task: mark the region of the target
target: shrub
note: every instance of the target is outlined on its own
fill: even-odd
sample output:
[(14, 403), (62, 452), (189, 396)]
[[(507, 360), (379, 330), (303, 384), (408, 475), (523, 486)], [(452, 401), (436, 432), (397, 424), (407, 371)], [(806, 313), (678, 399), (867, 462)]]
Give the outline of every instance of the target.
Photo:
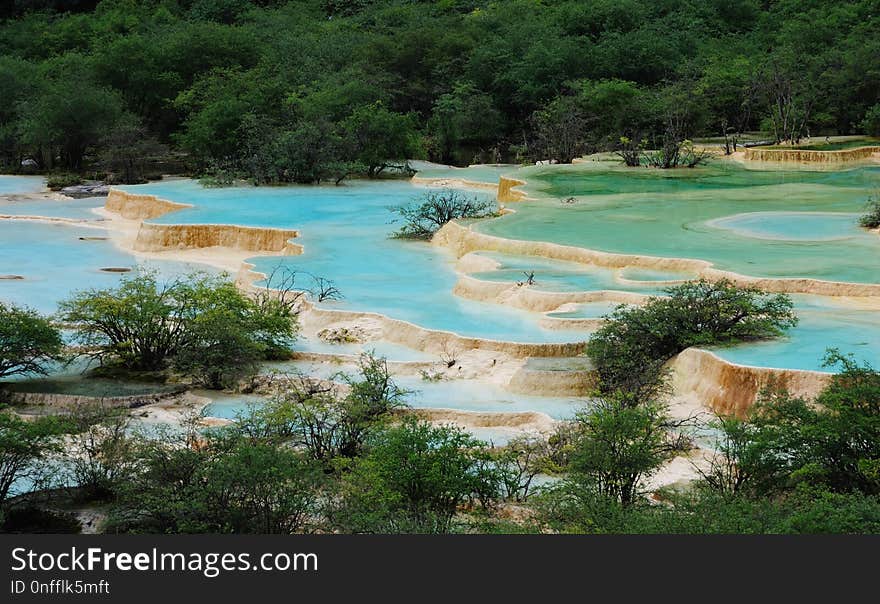
[(5, 304), (0, 300), (0, 379), (12, 375), (40, 374), (44, 376), (47, 372), (47, 366), (52, 362), (63, 360), (63, 341), (60, 331), (52, 325), (50, 321), (32, 310)]
[(740, 287), (727, 280), (713, 282), (699, 280), (668, 288), (665, 297), (650, 298), (643, 306), (620, 306), (606, 317), (607, 322), (594, 333), (587, 346), (587, 352), (599, 372), (600, 388), (605, 392), (623, 391), (636, 394), (642, 398), (654, 398), (654, 394), (663, 381), (664, 365), (669, 358), (691, 346), (705, 346), (776, 337), (797, 323), (791, 298), (784, 294), (766, 294), (757, 289)]
[(66, 187), (82, 184), (83, 180), (79, 175), (68, 173), (62, 173), (60, 174), (52, 174), (47, 177), (47, 187), (53, 191), (57, 191)]
[(880, 228), (880, 190), (871, 195), (868, 200), (866, 206), (866, 214), (860, 217), (859, 223), (862, 227), (871, 229)]
[(494, 215), (497, 206), (492, 200), (468, 197), (456, 191), (449, 190), (441, 192), (429, 192), (409, 204), (392, 208), (406, 223), (394, 234), (394, 237), (410, 239), (430, 239), (439, 229), (452, 220), (464, 218), (482, 218)]
[(282, 292), (276, 295), (269, 289), (261, 296), (251, 297), (241, 292), (227, 278), (197, 274), (160, 283), (156, 273), (144, 272), (125, 279), (114, 289), (81, 291), (60, 304), (60, 314), (64, 321), (73, 324), (76, 341), (94, 350), (93, 355), (103, 361), (108, 360), (132, 371), (153, 371), (165, 369), (170, 361), (176, 369), (201, 384), (213, 388), (229, 385), (255, 369), (260, 360), (280, 357), (292, 344), (295, 333), (295, 311)]

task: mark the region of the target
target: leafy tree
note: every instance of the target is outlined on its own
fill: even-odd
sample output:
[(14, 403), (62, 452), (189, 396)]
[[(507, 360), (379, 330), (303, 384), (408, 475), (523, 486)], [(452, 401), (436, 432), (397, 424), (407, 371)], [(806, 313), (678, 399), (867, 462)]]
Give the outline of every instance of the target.
[(668, 359), (689, 347), (715, 345), (777, 337), (798, 322), (790, 297), (784, 294), (769, 295), (751, 287), (740, 287), (727, 280), (714, 281), (698, 280), (665, 289), (666, 297), (650, 298), (644, 305), (636, 307), (620, 306), (606, 317), (606, 323), (592, 335), (586, 350), (598, 370), (602, 392), (626, 391), (650, 398), (662, 382), (664, 364)]
[(468, 197), (461, 193), (453, 190), (439, 192), (429, 192), (409, 204), (392, 208), (406, 223), (395, 233), (394, 237), (409, 239), (429, 239), (441, 228), (450, 221), (465, 218), (484, 218), (494, 214), (496, 205), (492, 200)]
[(86, 154), (98, 146), (104, 134), (115, 126), (122, 112), (122, 100), (115, 90), (93, 84), (89, 60), (79, 55), (71, 54), (47, 63), (43, 69), (43, 83), (36, 98), (21, 101), (18, 108), (19, 117), (17, 129), (23, 144), (42, 154), (42, 165), (52, 167), (56, 166), (56, 160), (61, 167), (77, 171), (83, 168)]
[(80, 291), (60, 304), (60, 314), (64, 321), (74, 324), (76, 340), (92, 349), (92, 355), (103, 361), (111, 360), (132, 371), (162, 371), (171, 359), (176, 369), (205, 385), (212, 387), (227, 385), (254, 368), (258, 360), (276, 357), (289, 347), (295, 332), (293, 309), (279, 296), (249, 297), (224, 278), (199, 274), (163, 282), (153, 272), (141, 272), (132, 277), (124, 279), (116, 289)]
[(289, 307), (275, 296), (265, 296), (255, 299), (241, 292), (234, 283), (227, 281), (200, 282), (192, 291), (192, 308), (186, 320), (185, 334), (174, 354), (172, 366), (178, 371), (192, 378), (198, 383), (210, 388), (231, 387), (244, 377), (255, 374), (261, 360), (288, 357), (295, 335), (294, 318)]
[(653, 400), (640, 401), (636, 406), (627, 396), (599, 398), (589, 410), (578, 414), (574, 448), (568, 470), (575, 480), (592, 484), (598, 493), (625, 506), (634, 503), (642, 494), (644, 481), (656, 473), (660, 466), (687, 447), (685, 439), (672, 431), (679, 426), (670, 420), (663, 405)]
[(490, 96), (478, 90), (471, 82), (460, 82), (455, 85), (452, 91), (437, 98), (427, 125), (430, 136), (430, 150), (439, 162), (468, 164), (474, 155), (480, 155), (494, 144), (499, 133), (503, 128), (503, 119)]
[(780, 498), (755, 498), (725, 495), (701, 489), (680, 493), (668, 493), (664, 505), (642, 503), (626, 506), (597, 494), (591, 485), (565, 481), (544, 490), (536, 501), (538, 519), (542, 524), (560, 532), (577, 533), (674, 534), (818, 534), (823, 533), (876, 534), (880, 529), (880, 500), (857, 493), (841, 494), (812, 489), (800, 488), (788, 496)]
[(871, 229), (880, 228), (880, 190), (870, 196), (866, 204), (866, 213), (860, 217), (859, 222), (860, 226)]
[(134, 441), (129, 433), (131, 417), (127, 408), (106, 407), (102, 403), (90, 404), (86, 403), (72, 409), (64, 416), (71, 432), (65, 451), (67, 464), (74, 485), (81, 490), (79, 497), (87, 501), (113, 498), (126, 480), (130, 478), (136, 468), (138, 460), (133, 453)]
[(321, 469), (299, 452), (272, 443), (242, 438), (239, 433), (222, 431), (208, 436), (199, 448), (183, 447), (172, 438), (144, 443), (142, 471), (123, 487), (112, 517), (111, 531), (161, 533), (220, 533), (289, 534), (311, 531), (320, 508), (323, 474)]
[(598, 147), (606, 150), (615, 148), (621, 137), (640, 142), (654, 126), (656, 109), (652, 95), (634, 82), (614, 79), (596, 81), (592, 80), (583, 80), (576, 83), (577, 102), (583, 115), (590, 120), (590, 130)]
[(373, 179), (389, 167), (406, 167), (408, 159), (416, 158), (420, 153), (413, 116), (400, 114), (389, 110), (379, 102), (357, 108), (341, 124), (342, 130), (354, 149), (354, 159), (366, 166), (368, 176)]
[(554, 472), (554, 464), (551, 458), (553, 452), (552, 447), (548, 439), (542, 435), (526, 434), (511, 439), (505, 446), (492, 452), (492, 462), (497, 470), (505, 497), (520, 502), (526, 501), (532, 493), (534, 480), (539, 474)]
[(549, 159), (561, 163), (569, 163), (587, 151), (588, 120), (575, 96), (559, 96), (544, 108), (535, 112), (532, 116), (532, 126), (535, 138), (533, 153), (536, 159), (543, 160)]
[(831, 350), (825, 364), (841, 367), (841, 371), (833, 376), (829, 385), (812, 401), (790, 395), (784, 388), (772, 387), (765, 390), (747, 417), (743, 419), (726, 418), (715, 424), (720, 431), (718, 452), (708, 471), (703, 472), (704, 483), (720, 493), (753, 496), (775, 495), (802, 484), (833, 492), (859, 491), (873, 496), (880, 492), (880, 392), (880, 375), (870, 365), (858, 365), (853, 359)]
[(26, 375), (30, 374), (47, 375), (47, 365), (53, 362), (58, 362), (64, 360), (62, 337), (60, 331), (47, 319), (32, 310), (0, 302), (0, 378), (16, 375)]
[(451, 531), (456, 512), (468, 499), (479, 496), (492, 500), (498, 493), (497, 475), (486, 465), (487, 456), (486, 445), (474, 439), (459, 429), (447, 426), (434, 427), (427, 423), (409, 419), (376, 435), (366, 456), (356, 459), (342, 487), (341, 503), (331, 516), (331, 523), (344, 531), (378, 533), (446, 533)]
[(136, 184), (146, 182), (147, 178), (151, 172), (151, 165), (159, 158), (167, 154), (167, 148), (148, 132), (137, 117), (131, 114), (124, 114), (109, 133), (102, 140), (101, 160), (113, 177), (115, 181), (126, 184)]
[(863, 119), (860, 124), (861, 127), (866, 134), (873, 136), (880, 136), (880, 103), (877, 103), (868, 109)]
[(58, 417), (46, 417), (31, 421), (23, 419), (7, 409), (1, 409), (0, 414), (0, 509), (4, 508), (13, 486), (18, 482), (30, 481), (36, 483), (46, 472), (45, 460), (61, 450), (62, 442), (60, 438), (68, 426)]
[(408, 393), (397, 385), (392, 378), (385, 359), (366, 354), (359, 361), (359, 374), (355, 376), (344, 375), (340, 377), (347, 386), (347, 393), (343, 394), (331, 384), (303, 378), (282, 380), (278, 394), (267, 404), (250, 412), (241, 423), (241, 429), (253, 436), (257, 435), (303, 449), (311, 458), (324, 464), (329, 469), (337, 458), (352, 458), (361, 454), (371, 433), (385, 425), (395, 411), (406, 406), (405, 397)]

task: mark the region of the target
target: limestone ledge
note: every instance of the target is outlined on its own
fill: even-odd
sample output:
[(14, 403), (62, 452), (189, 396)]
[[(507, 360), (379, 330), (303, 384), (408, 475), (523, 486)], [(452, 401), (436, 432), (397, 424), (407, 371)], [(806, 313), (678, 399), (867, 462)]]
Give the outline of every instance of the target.
[(512, 254), (536, 256), (609, 268), (636, 267), (664, 271), (688, 273), (711, 280), (726, 278), (742, 286), (749, 286), (776, 293), (804, 293), (831, 296), (863, 297), (880, 296), (880, 284), (855, 283), (827, 281), (808, 278), (768, 278), (747, 276), (714, 268), (711, 262), (696, 259), (659, 257), (605, 252), (547, 242), (509, 239), (481, 233), (468, 226), (453, 222), (448, 223), (435, 234), (432, 240), (433, 244), (449, 248), (458, 258), (475, 251), (492, 251)]
[(44, 406), (56, 408), (70, 408), (85, 405), (99, 404), (106, 407), (123, 408), (135, 408), (177, 398), (183, 394), (185, 389), (181, 387), (170, 391), (135, 395), (112, 397), (94, 397), (82, 395), (73, 395), (57, 393), (23, 392), (7, 390), (0, 390), (0, 397), (13, 405)]
[(478, 412), (444, 408), (411, 408), (400, 411), (400, 413), (435, 423), (453, 423), (464, 427), (477, 428), (516, 428), (520, 430), (530, 430), (547, 433), (553, 430), (557, 422), (547, 415), (540, 412)]
[(755, 367), (735, 364), (721, 358), (709, 351), (693, 348), (683, 351), (668, 363), (672, 371), (672, 383), (676, 397), (690, 398), (717, 413), (724, 415), (744, 416), (755, 402), (762, 389), (771, 385), (783, 387), (796, 396), (814, 398), (829, 382), (832, 374), (815, 371)]
[(515, 373), (505, 388), (511, 392), (522, 394), (533, 395), (567, 397), (586, 397), (596, 390), (596, 372), (591, 369), (544, 370), (523, 367)]
[(503, 203), (525, 201), (528, 196), (522, 191), (516, 188), (527, 183), (521, 180), (505, 176), (501, 176), (497, 188), (497, 201)]
[(169, 250), (194, 249), (221, 247), (264, 254), (295, 255), (302, 253), (302, 246), (289, 241), (299, 235), (297, 230), (229, 225), (195, 224), (190, 225), (142, 223), (139, 229), (133, 245), (134, 251), (147, 252), (157, 252)]
[(117, 189), (111, 189), (104, 204), (107, 210), (129, 220), (144, 220), (156, 218), (172, 212), (191, 207), (191, 205), (161, 199), (153, 195), (135, 194)]
[(476, 350), (501, 353), (514, 358), (539, 357), (561, 357), (574, 356), (583, 351), (586, 342), (554, 343), (542, 343), (512, 342), (463, 336), (452, 332), (428, 329), (406, 321), (395, 319), (376, 313), (322, 309), (312, 305), (300, 316), (304, 324), (312, 332), (336, 323), (363, 320), (370, 320), (380, 327), (377, 339), (399, 344), (412, 349), (439, 355), (447, 354), (451, 351), (463, 351)]
[(849, 149), (824, 151), (820, 150), (791, 149), (781, 148), (763, 148), (757, 147), (747, 148), (744, 152), (743, 158), (748, 161), (806, 163), (839, 163), (869, 159), (880, 153), (880, 146), (867, 146)]
[(443, 187), (467, 189), (477, 189), (492, 192), (496, 192), (498, 188), (498, 184), (463, 179), (444, 177), (433, 178), (413, 176), (410, 181), (414, 184), (421, 185), (428, 187)]
[(645, 301), (646, 295), (621, 291), (603, 290), (572, 292), (552, 292), (540, 290), (536, 287), (505, 282), (485, 281), (466, 275), (461, 275), (453, 290), (457, 296), (476, 301), (492, 303), (534, 312), (550, 312), (559, 310), (563, 305), (605, 301), (623, 304), (639, 304)]

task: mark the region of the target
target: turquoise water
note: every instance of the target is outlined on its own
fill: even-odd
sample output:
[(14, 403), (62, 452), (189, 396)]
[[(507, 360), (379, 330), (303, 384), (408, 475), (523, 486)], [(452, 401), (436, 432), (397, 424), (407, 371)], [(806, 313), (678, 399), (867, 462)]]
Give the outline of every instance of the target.
[(101, 220), (93, 213), (92, 208), (103, 207), (106, 198), (83, 198), (81, 199), (59, 200), (29, 200), (6, 202), (0, 202), (0, 214), (40, 216), (58, 218), (67, 218), (87, 220)]
[(856, 213), (806, 212), (780, 212), (754, 212), (736, 215), (709, 221), (708, 225), (720, 229), (729, 231), (746, 238), (786, 241), (836, 241), (860, 238), (869, 239), (876, 236), (859, 227), (858, 223), (860, 215)]
[(575, 309), (548, 313), (548, 317), (568, 319), (595, 318), (601, 318), (613, 311), (621, 303), (615, 302), (600, 301), (594, 302), (577, 304)]
[[(504, 236), (553, 241), (610, 251), (703, 259), (744, 274), (880, 282), (880, 237), (857, 228), (856, 219), (869, 192), (880, 183), (880, 168), (864, 167), (842, 171), (762, 171), (719, 162), (708, 168), (670, 172), (622, 169), (601, 160), (572, 167), (528, 168), (517, 173), (530, 179), (529, 191), (543, 199), (516, 205), (517, 213), (478, 224), (478, 229)], [(376, 312), (425, 327), (492, 339), (528, 341), (575, 341), (585, 339), (586, 333), (541, 329), (539, 314), (459, 298), (451, 293), (458, 278), (453, 257), (441, 248), (387, 238), (398, 227), (387, 207), (409, 202), (425, 190), (406, 181), (354, 182), (342, 187), (286, 187), (207, 189), (190, 180), (174, 180), (125, 188), (196, 206), (158, 218), (161, 223), (223, 223), (300, 229), (303, 256), (255, 259), (258, 270), (269, 272), (278, 265), (332, 279), (346, 297), (325, 307)], [(85, 241), (79, 238), (105, 236), (101, 229), (29, 222), (0, 222), (0, 274), (22, 275), (25, 280), (0, 280), (0, 299), (26, 304), (48, 313), (74, 289), (112, 286), (121, 276), (100, 271), (101, 267), (136, 266), (135, 258), (116, 249), (109, 241)], [(814, 296), (795, 296), (801, 323), (783, 339), (718, 350), (719, 355), (736, 363), (818, 370), (826, 348), (833, 346), (880, 366), (880, 312), (836, 305), (833, 300)], [(536, 289), (553, 291), (618, 290), (660, 295), (667, 282), (691, 278), (689, 274), (634, 268), (612, 270), (525, 256), (479, 252), (500, 264), (498, 270), (473, 273), (477, 278), (511, 283), (524, 280), (523, 271), (535, 271)], [(559, 401), (528, 400), (482, 384), (481, 390), (461, 382), (435, 384), (415, 379), (425, 405), (488, 410), (530, 410), (541, 404), (562, 413)], [(20, 201), (0, 204), (0, 212), (90, 219), (103, 198), (68, 201)], [(396, 361), (435, 360), (428, 355), (386, 342), (337, 345), (303, 339), (297, 348), (306, 351), (356, 354), (372, 349)], [(598, 318), (613, 308), (614, 303), (596, 302), (551, 315), (564, 318)], [(435, 168), (436, 172), (470, 170), (488, 181), (514, 168), (481, 166), (465, 169)], [(42, 180), (0, 177), (1, 188), (42, 188)], [(151, 264), (170, 274), (204, 267), (164, 262)], [(561, 204), (558, 197), (576, 195), (574, 204)]]
[[(880, 167), (871, 166), (842, 171), (748, 170), (734, 163), (715, 160), (710, 167), (678, 170), (625, 169), (603, 161), (555, 169), (527, 168), (516, 174), (529, 179), (528, 191), (539, 200), (516, 205), (517, 213), (479, 224), (479, 231), (515, 239), (542, 240), (611, 252), (708, 260), (720, 268), (748, 275), (774, 277), (807, 277), (835, 281), (876, 282), (880, 273), (880, 237), (866, 232), (854, 232), (850, 217), (861, 212), (869, 195), (880, 185)], [(821, 212), (844, 213), (848, 216), (829, 217), (827, 226), (815, 215), (799, 216), (787, 224), (784, 212)], [(748, 218), (745, 231), (730, 217), (757, 212), (762, 214)], [(576, 204), (560, 203), (569, 196), (576, 196)]]
[(301, 236), (295, 241), (305, 246), (303, 256), (262, 257), (251, 260), (259, 271), (267, 273), (280, 266), (332, 279), (345, 297), (342, 301), (324, 304), (328, 307), (379, 313), (431, 329), (451, 331), (466, 336), (529, 342), (582, 340), (583, 333), (542, 329), (537, 314), (459, 298), (452, 293), (456, 281), (455, 260), (446, 250), (426, 243), (392, 239), (388, 236), (398, 228), (388, 207), (407, 203), (425, 190), (406, 181), (384, 182), (354, 181), (342, 187), (250, 187), (206, 189), (194, 181), (177, 180), (126, 187), (130, 191), (155, 195), (195, 206), (157, 218), (159, 223), (219, 223), (300, 229)]
[(44, 189), (46, 181), (44, 177), (38, 176), (0, 175), (0, 195), (20, 194), (38, 192)]
[(738, 364), (812, 370), (829, 370), (822, 367), (822, 360), (828, 348), (836, 348), (846, 354), (853, 354), (858, 361), (871, 363), (875, 367), (880, 367), (880, 311), (859, 309), (835, 304), (833, 300), (815, 296), (794, 296), (796, 312), (800, 319), (799, 325), (790, 330), (785, 337), (772, 341), (751, 343), (713, 350), (720, 357)]
[(560, 261), (533, 256), (524, 256), (492, 252), (479, 252), (478, 255), (489, 258), (499, 264), (496, 269), (471, 273), (474, 278), (488, 281), (513, 283), (522, 282), (527, 278), (526, 273), (534, 272), (534, 288), (543, 291), (587, 291), (608, 290), (629, 291), (646, 294), (660, 294), (666, 285), (655, 282), (673, 279), (680, 280), (690, 278), (686, 273), (661, 273), (657, 271), (636, 271), (632, 269), (618, 270), (586, 265), (574, 262)]
[[(65, 298), (73, 291), (82, 289), (112, 287), (119, 281), (121, 274), (101, 271), (105, 267), (134, 267), (139, 264), (133, 256), (117, 249), (110, 241), (83, 240), (79, 237), (106, 237), (104, 230), (69, 225), (23, 221), (0, 221), (0, 275), (17, 275), (25, 278), (21, 280), (0, 279), (0, 300), (32, 307), (43, 313), (54, 313), (58, 302)], [(147, 262), (140, 265), (160, 270), (163, 275), (168, 276), (206, 269), (192, 264), (172, 262), (153, 263)]]
[[(569, 419), (586, 404), (584, 399), (555, 397), (546, 397), (512, 394), (497, 386), (463, 380), (429, 382), (416, 378), (398, 378), (396, 383), (412, 392), (406, 400), (413, 408), (451, 408), (465, 411), (488, 412), (523, 412), (536, 411), (544, 413), (556, 419)], [(259, 406), (265, 401), (264, 397), (253, 395), (235, 395), (208, 393), (212, 401), (204, 410), (205, 415), (233, 420), (253, 405)]]

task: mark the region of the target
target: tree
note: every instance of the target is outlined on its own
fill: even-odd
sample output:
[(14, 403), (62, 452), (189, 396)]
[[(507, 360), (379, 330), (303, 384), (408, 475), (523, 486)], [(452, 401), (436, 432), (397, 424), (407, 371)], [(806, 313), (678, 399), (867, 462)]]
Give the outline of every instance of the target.
[(132, 277), (125, 278), (116, 289), (80, 291), (60, 304), (60, 314), (64, 321), (75, 325), (74, 334), (77, 341), (92, 349), (91, 355), (102, 361), (112, 361), (131, 371), (162, 371), (172, 359), (174, 367), (203, 385), (214, 387), (230, 384), (255, 368), (257, 361), (282, 355), (291, 345), (295, 332), (295, 309), (284, 301), (284, 292), (248, 297), (223, 276), (215, 277), (199, 274), (162, 282), (154, 272), (141, 272)]
[(587, 141), (589, 120), (582, 110), (576, 96), (558, 96), (544, 108), (533, 113), (531, 119), (531, 123), (535, 139), (532, 152), (536, 160), (553, 160), (559, 163), (567, 163), (587, 152), (589, 146)]
[(167, 154), (167, 148), (146, 130), (139, 118), (131, 114), (126, 113), (119, 119), (114, 128), (100, 141), (103, 148), (101, 155), (101, 162), (113, 176), (114, 181), (125, 184), (136, 184), (145, 182), (151, 166), (155, 160)]
[(590, 125), (594, 140), (600, 149), (609, 150), (615, 148), (622, 137), (639, 143), (653, 126), (655, 109), (652, 95), (635, 82), (616, 79), (600, 80), (585, 80), (577, 82), (575, 87), (579, 106), (583, 114), (591, 118)]
[(767, 115), (776, 143), (787, 142), (794, 144), (799, 142), (810, 119), (814, 103), (815, 86), (807, 81), (807, 76), (801, 72), (795, 59), (787, 55), (773, 57), (763, 69), (759, 76), (758, 87), (762, 94), (767, 110)]
[(873, 136), (880, 136), (880, 103), (877, 103), (869, 108), (860, 124), (863, 131), (867, 134)]
[(880, 190), (870, 195), (866, 204), (866, 213), (860, 217), (859, 222), (860, 226), (870, 229), (875, 229), (880, 228)]
[(62, 443), (60, 437), (65, 431), (67, 426), (59, 417), (45, 417), (30, 421), (22, 419), (8, 409), (0, 409), (0, 509), (4, 508), (13, 485), (28, 481), (35, 483), (44, 473), (46, 468), (43, 462), (53, 454), (60, 451)]
[(787, 390), (776, 387), (765, 389), (746, 419), (726, 419), (720, 422), (722, 463), (714, 465), (704, 479), (709, 486), (724, 493), (744, 493), (754, 496), (773, 495), (788, 491), (800, 484), (835, 492), (857, 491), (871, 495), (880, 494), (880, 374), (869, 365), (860, 364), (832, 349), (826, 357), (826, 366), (838, 366), (842, 370), (833, 376), (828, 386), (812, 401), (792, 396)]
[(199, 439), (201, 445), (193, 447), (192, 434), (182, 441), (180, 435), (169, 434), (162, 438), (143, 441), (141, 445), (139, 471), (123, 486), (111, 516), (110, 532), (184, 533), (291, 534), (312, 530), (321, 507), (324, 478), (320, 467), (310, 461), (301, 453), (276, 443), (245, 437), (233, 427), (208, 434)]
[(492, 200), (468, 197), (461, 193), (453, 190), (439, 192), (429, 192), (407, 205), (390, 208), (406, 222), (393, 236), (408, 239), (430, 239), (439, 229), (452, 220), (467, 218), (484, 218), (494, 214), (496, 205)]
[(177, 351), (187, 335), (188, 320), (195, 310), (195, 292), (211, 283), (207, 277), (201, 277), (193, 286), (182, 280), (161, 283), (155, 272), (140, 272), (132, 277), (124, 278), (116, 289), (79, 291), (59, 304), (59, 314), (63, 321), (75, 325), (74, 336), (79, 343), (93, 350), (92, 354), (102, 361), (112, 360), (131, 370), (163, 370), (166, 360)]
[(490, 96), (478, 90), (471, 82), (459, 82), (454, 85), (452, 91), (442, 95), (435, 101), (430, 119), (427, 124), (430, 140), (430, 154), (443, 163), (468, 164), (475, 155), (482, 155), (497, 139), (498, 134), (503, 128), (503, 119)]
[(192, 292), (193, 307), (187, 318), (186, 331), (173, 356), (174, 369), (194, 379), (197, 383), (210, 388), (232, 387), (243, 378), (256, 373), (260, 360), (288, 358), (295, 336), (294, 318), (290, 310), (278, 297), (268, 296), (253, 298), (241, 292), (234, 283), (227, 281), (215, 281), (197, 285)]
[(389, 167), (407, 167), (407, 160), (419, 156), (419, 150), (414, 119), (411, 115), (405, 115), (388, 110), (380, 101), (356, 108), (341, 124), (342, 130), (353, 148), (353, 159), (366, 166), (368, 176), (373, 179)]
[(42, 155), (42, 165), (53, 168), (57, 158), (61, 167), (76, 171), (83, 170), (86, 154), (99, 145), (105, 133), (114, 128), (122, 113), (122, 99), (115, 90), (93, 83), (89, 60), (74, 53), (47, 63), (44, 69), (42, 87), (35, 99), (21, 100), (18, 107), (19, 118), (18, 133), (24, 144)]
[(619, 391), (633, 393), (642, 398), (651, 398), (663, 384), (664, 364), (668, 359), (689, 347), (714, 345), (774, 338), (798, 323), (791, 298), (784, 294), (766, 294), (755, 288), (738, 286), (728, 280), (714, 281), (698, 280), (667, 288), (665, 297), (650, 298), (643, 306), (620, 306), (607, 316), (605, 324), (593, 334), (586, 349), (599, 374), (601, 391), (608, 393)]
[(511, 439), (504, 447), (492, 452), (492, 461), (498, 472), (499, 478), (506, 498), (521, 502), (526, 501), (532, 493), (534, 480), (539, 474), (552, 471), (554, 465), (551, 459), (552, 448), (547, 438), (542, 435), (526, 434)]
[(324, 464), (329, 470), (338, 458), (352, 458), (361, 454), (371, 433), (382, 427), (391, 419), (393, 412), (406, 406), (405, 397), (408, 392), (399, 387), (392, 378), (385, 359), (369, 354), (360, 357), (358, 376), (342, 375), (337, 377), (348, 387), (344, 394), (332, 384), (306, 378), (279, 379), (277, 386), (278, 393), (264, 407), (253, 409), (240, 422), (241, 429), (252, 435), (259, 435), (303, 449), (311, 458)]
[(80, 497), (89, 501), (99, 499), (112, 499), (126, 480), (130, 478), (137, 467), (138, 459), (133, 455), (134, 441), (129, 432), (131, 417), (127, 408), (108, 407), (100, 403), (90, 404), (86, 403), (75, 407), (66, 414), (65, 419), (70, 426), (71, 435), (66, 446), (66, 460), (74, 485), (81, 490)]
[(339, 507), (331, 513), (331, 522), (342, 530), (350, 532), (387, 533), (448, 533), (453, 527), (453, 520), (459, 507), (472, 497), (492, 498), (498, 494), (497, 474), (488, 469), (486, 445), (474, 439), (458, 428), (446, 426), (434, 427), (427, 423), (409, 419), (398, 426), (391, 427), (375, 435), (366, 456), (356, 459), (342, 487), (342, 496)]
[(47, 365), (53, 362), (60, 362), (64, 360), (64, 344), (60, 331), (48, 320), (33, 310), (6, 304), (0, 301), (0, 378), (16, 375), (26, 375), (30, 374), (47, 375)]
[(650, 400), (641, 401), (635, 406), (628, 397), (614, 396), (597, 399), (589, 410), (578, 414), (575, 447), (569, 467), (570, 473), (580, 480), (593, 485), (597, 493), (625, 506), (630, 505), (642, 494), (644, 481), (655, 473), (662, 464), (687, 448), (686, 441), (682, 436), (673, 433), (673, 429), (681, 426), (670, 421), (663, 404)]

